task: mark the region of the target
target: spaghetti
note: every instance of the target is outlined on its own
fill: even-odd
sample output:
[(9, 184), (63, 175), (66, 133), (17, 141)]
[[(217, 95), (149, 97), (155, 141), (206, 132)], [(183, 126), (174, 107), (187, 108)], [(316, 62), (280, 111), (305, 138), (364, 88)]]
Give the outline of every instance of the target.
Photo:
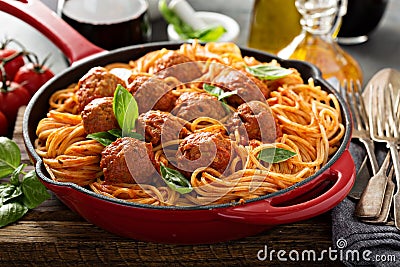
[[(37, 127), (36, 151), (41, 157), (53, 180), (64, 182), (71, 182), (88, 188), (99, 194), (114, 198), (145, 204), (190, 206), (244, 201), (278, 191), (305, 179), (319, 170), (339, 146), (345, 130), (343, 126), (339, 104), (336, 98), (314, 85), (312, 78), (305, 84), (297, 71), (293, 68), (292, 73), (281, 78), (272, 80), (257, 80), (256, 84), (272, 89), (268, 94), (264, 103), (275, 119), (278, 134), (271, 143), (253, 139), (243, 143), (241, 133), (236, 129), (230, 136), (226, 129), (232, 113), (238, 112), (238, 106), (224, 102), (228, 113), (218, 119), (204, 116), (185, 121), (184, 126), (189, 134), (200, 134), (227, 144), (231, 151), (229, 163), (224, 170), (220, 170), (217, 163), (199, 166), (185, 174), (193, 189), (190, 193), (182, 194), (171, 188), (160, 178), (152, 178), (147, 182), (111, 182), (106, 180), (100, 163), (105, 146), (97, 141), (88, 139), (79, 107), (78, 90), (78, 83), (54, 93), (49, 100), (50, 108), (46, 118), (41, 119)], [(280, 66), (277, 62), (260, 62), (252, 57), (243, 57), (239, 48), (231, 43), (210, 43), (202, 45), (195, 42), (191, 44), (183, 44), (176, 52), (185, 56), (195, 62), (204, 62), (201, 66), (202, 77), (207, 81), (221, 73), (221, 66), (228, 66), (235, 70), (243, 72), (245, 67), (259, 65)], [(107, 65), (105, 69), (126, 74), (125, 85), (129, 87), (129, 82), (133, 79), (151, 77), (160, 71), (159, 59), (171, 52), (167, 48), (149, 53), (138, 59), (130, 61), (129, 64), (119, 63)], [(153, 144), (152, 149), (158, 173), (161, 164), (178, 170), (176, 162), (167, 155), (176, 153), (177, 147), (182, 147), (185, 139), (178, 138), (159, 144)], [(202, 84), (198, 79), (188, 83), (182, 83), (175, 77), (167, 76), (162, 79), (174, 88), (169, 96), (176, 101), (184, 94), (205, 94)], [(281, 162), (269, 164), (260, 160), (260, 153), (269, 148), (279, 148), (296, 154)], [(147, 144), (153, 140), (146, 140)]]

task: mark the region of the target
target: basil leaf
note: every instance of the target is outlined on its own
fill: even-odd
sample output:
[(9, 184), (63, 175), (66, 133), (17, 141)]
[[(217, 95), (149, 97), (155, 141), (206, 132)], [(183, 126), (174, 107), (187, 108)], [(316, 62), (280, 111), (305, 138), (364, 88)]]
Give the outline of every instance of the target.
[(224, 90), (216, 86), (211, 85), (207, 84), (203, 84), (203, 89), (209, 93), (210, 94), (218, 98), (219, 101), (225, 100), (224, 99), (237, 94), (237, 90), (225, 92)]
[(121, 138), (122, 136), (122, 130), (120, 129), (111, 129), (113, 130), (109, 130), (108, 133), (117, 138)]
[(253, 66), (246, 66), (245, 68), (247, 72), (256, 77), (263, 80), (275, 80), (286, 76), (292, 73), (292, 70), (277, 66), (267, 65), (257, 65)]
[(17, 144), (13, 141), (6, 137), (0, 137), (0, 178), (2, 178), (6, 177), (12, 173), (19, 166), (21, 161), (21, 157), (20, 150)]
[(0, 227), (2, 227), (16, 221), (25, 215), (25, 214), (28, 210), (28, 208), (24, 206), (17, 202), (12, 202), (14, 203), (9, 203), (5, 204), (0, 207)]
[(117, 139), (116, 137), (108, 132), (98, 132), (96, 133), (89, 134), (88, 133), (87, 138), (95, 140), (102, 144), (102, 145), (107, 146), (111, 144), (111, 143)]
[(50, 197), (45, 187), (37, 178), (34, 169), (23, 176), (22, 182), (19, 178), (26, 164), (20, 164), (21, 160), (20, 150), (15, 142), (5, 137), (0, 137), (0, 172), (3, 178), (10, 175), (9, 182), (0, 184), (0, 227), (7, 225), (21, 218), (30, 208), (34, 208), (45, 200)]
[(50, 197), (50, 195), (47, 191), (46, 187), (39, 181), (34, 170), (33, 170), (24, 175), (21, 185), (22, 190), (23, 194), (22, 201), (25, 206), (30, 209), (32, 209), (36, 207), (46, 200)]
[(2, 184), (0, 188), (0, 196), (3, 204), (22, 195), (23, 192), (22, 192), (20, 187), (9, 184)]
[(135, 123), (139, 115), (138, 106), (136, 101), (131, 93), (121, 85), (118, 85), (114, 94), (113, 104), (113, 108), (114, 114), (118, 122), (118, 123), (122, 130), (122, 136), (128, 136), (131, 131), (135, 128)]
[(126, 135), (126, 136), (140, 140), (140, 141), (144, 141), (145, 139), (140, 133), (132, 132), (128, 132)]
[(192, 34), (192, 39), (198, 39), (201, 41), (206, 42), (210, 42), (218, 40), (223, 34), (227, 32), (227, 30), (222, 26), (216, 26), (212, 27), (197, 31)]
[(21, 172), (26, 166), (26, 164), (20, 164), (18, 168), (17, 167), (11, 175), (10, 182), (13, 186), (14, 185), (18, 186), (20, 184), (19, 177), (19, 176)]
[[(119, 138), (123, 138), (121, 129), (113, 129), (106, 132), (100, 132), (89, 134), (88, 133), (87, 138), (95, 140), (102, 144), (102, 145), (107, 146)], [(125, 136), (131, 137), (142, 141), (146, 139), (140, 134), (135, 132), (127, 132)]]
[[(145, 138), (140, 133), (132, 132), (128, 132), (124, 135), (126, 136), (137, 139), (143, 141)], [(108, 133), (116, 137), (116, 138), (120, 138), (123, 137), (122, 132), (122, 130), (118, 129), (111, 129), (113, 130), (109, 130)]]
[(221, 88), (211, 85), (204, 83), (203, 85), (203, 89), (206, 91), (210, 94), (216, 97), (220, 97), (218, 96), (224, 92)]
[(292, 151), (281, 148), (268, 148), (261, 150), (258, 156), (258, 159), (264, 161), (268, 163), (279, 163), (285, 161), (290, 158), (291, 158), (296, 155), (296, 153)]
[(224, 99), (229, 97), (233, 95), (236, 95), (237, 94), (237, 90), (233, 90), (235, 91), (230, 91), (222, 93), (218, 98), (219, 101), (224, 100)]
[(208, 27), (209, 28), (199, 30), (195, 30), (189, 25), (182, 20), (173, 10), (169, 8), (165, 0), (160, 0), (159, 3), (158, 8), (160, 12), (164, 18), (167, 22), (169, 24), (173, 25), (174, 29), (182, 39), (186, 40), (189, 39), (199, 39), (200, 41), (207, 42), (216, 41), (227, 31), (224, 27), (220, 25)]
[[(0, 193), (1, 195), (6, 193), (3, 193), (3, 191), (7, 190), (10, 185), (11, 184), (6, 183), (0, 184)], [(0, 196), (0, 206), (2, 206), (4, 202), (3, 197)]]
[(162, 178), (171, 189), (178, 192), (182, 194), (190, 193), (193, 189), (189, 181), (178, 171), (167, 167), (162, 163), (160, 165), (160, 170)]
[(182, 37), (187, 37), (187, 33), (194, 32), (193, 28), (189, 25), (183, 22), (183, 20), (178, 16), (177, 16), (173, 10), (169, 8), (165, 0), (160, 0), (159, 3), (158, 8), (160, 12), (168, 24), (172, 24), (173, 25), (176, 32)]

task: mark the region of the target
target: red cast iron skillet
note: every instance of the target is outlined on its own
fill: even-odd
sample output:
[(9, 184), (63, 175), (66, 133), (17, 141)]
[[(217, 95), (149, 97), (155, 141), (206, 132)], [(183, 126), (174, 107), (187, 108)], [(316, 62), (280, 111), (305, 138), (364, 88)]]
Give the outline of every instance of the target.
[(154, 43), (132, 46), (111, 51), (105, 51), (93, 45), (57, 17), (43, 4), (35, 0), (24, 1), (0, 0), (0, 9), (22, 19), (42, 32), (59, 47), (70, 61), (71, 66), (44, 85), (33, 97), (26, 109), (23, 124), (23, 135), (26, 148), (34, 164), (38, 176), (42, 183), (58, 197), (65, 204), (88, 221), (112, 233), (138, 240), (165, 243), (190, 244), (212, 243), (236, 239), (256, 234), (279, 224), (286, 224), (310, 218), (330, 210), (346, 197), (354, 182), (355, 168), (353, 160), (348, 150), (351, 134), (351, 126), (350, 113), (341, 97), (321, 76), (320, 72), (316, 67), (304, 62), (296, 61), (286, 61), (256, 50), (241, 48), (243, 55), (253, 56), (262, 61), (269, 61), (276, 58), (283, 67), (294, 67), (299, 70), (304, 80), (313, 77), (316, 84), (337, 97), (341, 106), (342, 116), (346, 131), (339, 149), (328, 162), (314, 175), (286, 189), (248, 201), (241, 205), (226, 204), (191, 207), (175, 207), (153, 206), (121, 201), (96, 194), (91, 191), (71, 183), (64, 183), (52, 181), (34, 147), (35, 133), (39, 121), (46, 116), (49, 107), (48, 100), (52, 93), (80, 79), (90, 68), (116, 62), (124, 62), (141, 57), (148, 52), (164, 48), (177, 50), (181, 44), (173, 43)]

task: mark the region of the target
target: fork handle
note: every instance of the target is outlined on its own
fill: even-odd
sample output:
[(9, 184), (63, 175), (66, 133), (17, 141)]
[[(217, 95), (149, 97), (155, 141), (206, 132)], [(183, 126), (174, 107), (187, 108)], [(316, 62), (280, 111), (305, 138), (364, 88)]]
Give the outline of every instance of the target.
[(373, 175), (368, 182), (368, 183), (361, 196), (359, 201), (356, 206), (355, 213), (356, 217), (367, 218), (377, 218), (381, 212), (383, 202), (387, 185), (387, 179), (386, 172), (390, 162), (390, 153), (388, 153), (382, 165), (377, 174)]
[(378, 172), (379, 168), (379, 166), (375, 155), (374, 148), (374, 141), (370, 139), (368, 139), (360, 138), (360, 140), (364, 145), (366, 149), (371, 165), (373, 174), (374, 175)]
[(389, 142), (388, 145), (390, 149), (391, 154), (395, 172), (396, 186), (397, 187), (396, 192), (393, 198), (394, 214), (394, 219), (396, 228), (400, 230), (400, 167), (399, 156), (399, 152), (397, 148), (397, 143), (393, 142)]

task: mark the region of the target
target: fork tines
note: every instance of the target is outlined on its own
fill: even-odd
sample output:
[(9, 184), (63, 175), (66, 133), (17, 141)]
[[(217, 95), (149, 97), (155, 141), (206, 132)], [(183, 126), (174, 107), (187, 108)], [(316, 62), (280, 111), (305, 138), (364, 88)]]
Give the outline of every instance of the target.
[(340, 92), (343, 97), (347, 103), (351, 112), (352, 116), (353, 128), (352, 134), (353, 138), (357, 138), (365, 145), (371, 164), (373, 174), (376, 174), (379, 168), (374, 152), (374, 144), (371, 138), (368, 114), (364, 102), (361, 90), (361, 84), (359, 81), (355, 81), (351, 80), (350, 82), (344, 81), (343, 86), (340, 87)]

